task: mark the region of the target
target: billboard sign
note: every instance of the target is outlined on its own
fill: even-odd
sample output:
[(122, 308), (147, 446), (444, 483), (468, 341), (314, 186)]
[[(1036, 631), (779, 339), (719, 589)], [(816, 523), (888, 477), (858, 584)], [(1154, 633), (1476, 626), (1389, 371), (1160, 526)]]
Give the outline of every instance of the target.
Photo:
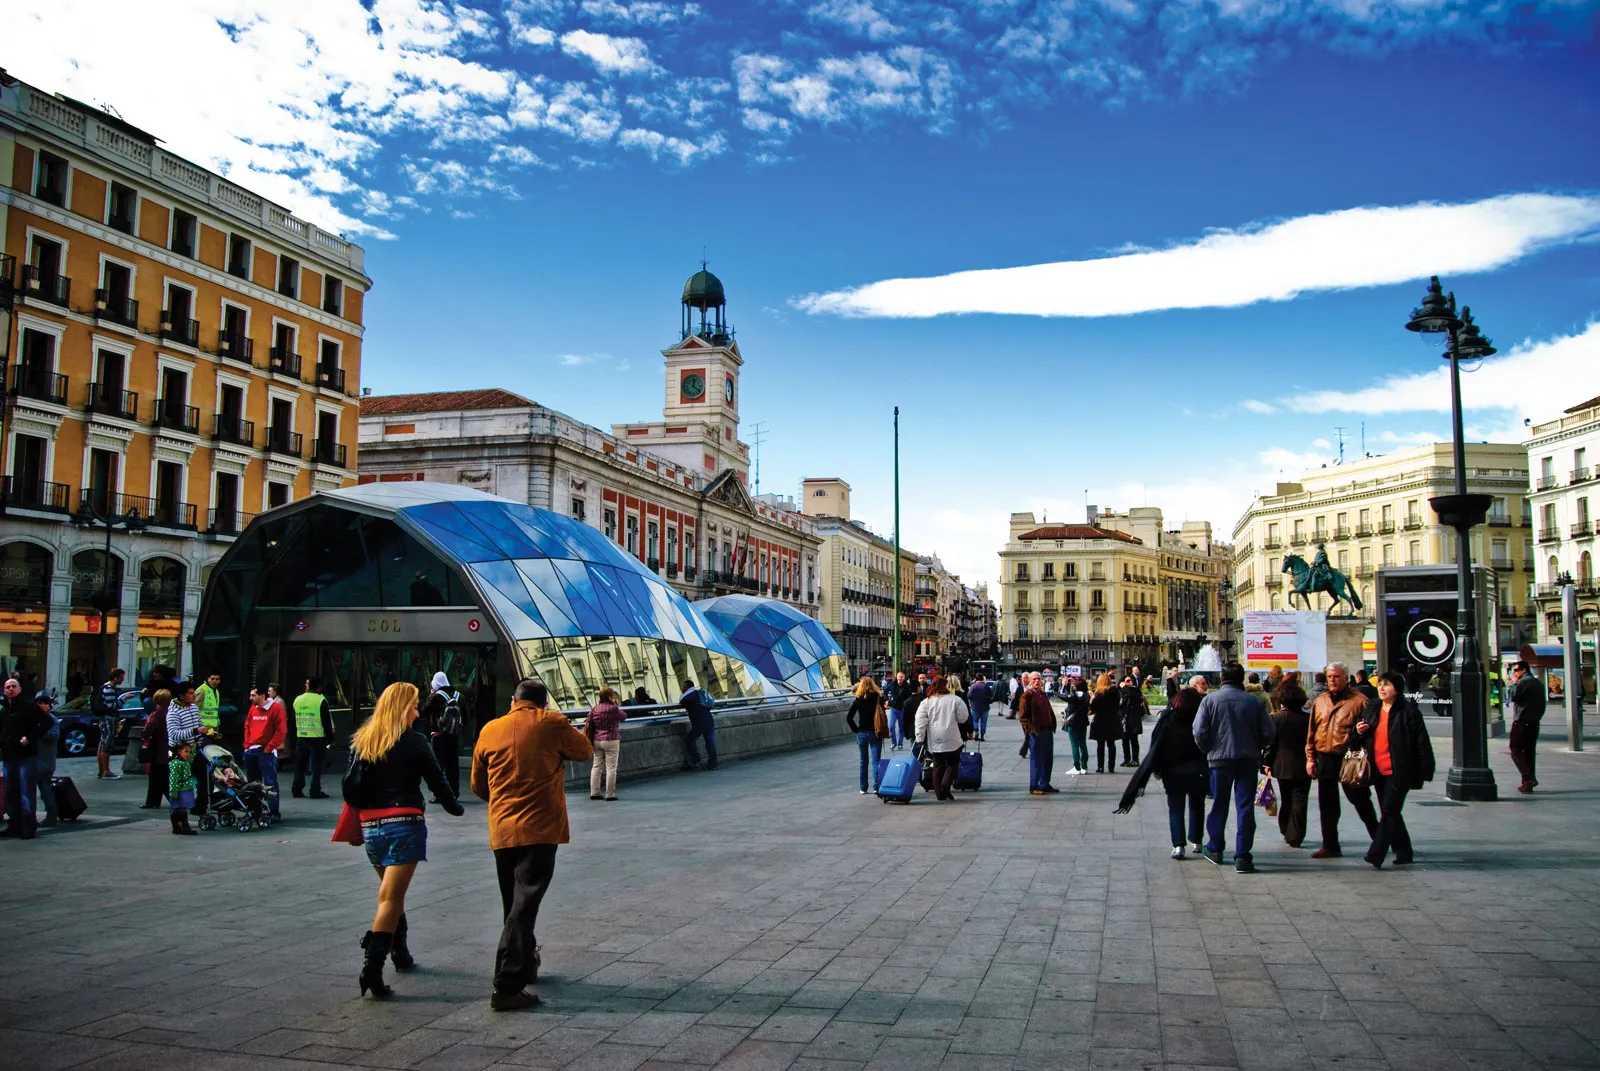
[(1274, 666), (1286, 673), (1299, 671), (1307, 676), (1321, 670), (1327, 660), (1325, 614), (1320, 611), (1244, 611), (1244, 665), (1246, 670), (1267, 674)]

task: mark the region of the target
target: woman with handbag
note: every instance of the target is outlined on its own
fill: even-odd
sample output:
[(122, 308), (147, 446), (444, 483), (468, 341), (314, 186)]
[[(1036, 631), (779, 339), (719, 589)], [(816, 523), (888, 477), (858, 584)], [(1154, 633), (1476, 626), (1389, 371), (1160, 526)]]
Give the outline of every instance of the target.
[(1406, 795), (1434, 778), (1435, 759), (1430, 738), (1419, 709), (1404, 693), (1404, 677), (1392, 671), (1380, 675), (1377, 686), (1378, 698), (1371, 701), (1356, 728), (1360, 744), (1367, 752), (1381, 815), (1378, 830), (1364, 860), (1379, 870), (1392, 846), (1397, 866), (1413, 862), (1413, 847), (1402, 815)]
[(1278, 817), (1280, 831), (1289, 847), (1299, 848), (1305, 838), (1312, 778), (1305, 768), (1304, 752), (1310, 717), (1305, 708), (1307, 697), (1300, 685), (1286, 676), (1280, 683), (1275, 693), (1277, 710), (1271, 715), (1277, 728), (1275, 736), (1264, 752), (1265, 774), (1277, 779), (1280, 795)]
[(847, 726), (857, 739), (860, 757), (859, 781), (861, 794), (869, 794), (869, 771), (872, 792), (878, 789), (878, 767), (882, 751), (882, 743), (889, 735), (888, 721), (882, 694), (870, 675), (862, 675), (854, 691), (854, 698), (846, 716)]
[(420, 691), (410, 683), (398, 682), (386, 687), (368, 718), (353, 734), (351, 765), (343, 781), (344, 803), (360, 822), (360, 833), (369, 861), (379, 877), (377, 908), (370, 930), (363, 936), (364, 962), (358, 981), (363, 996), (370, 989), (376, 998), (386, 998), (394, 991), (383, 982), (383, 962), (392, 955), (397, 970), (408, 970), (416, 964), (408, 949), (404, 898), (417, 864), (426, 859), (426, 828), (420, 784), (425, 780), (445, 810), (456, 817), (464, 813), (445, 777), (428, 739), (415, 729)]
[(1107, 772), (1108, 767), (1113, 773), (1117, 766), (1117, 742), (1122, 736), (1122, 724), (1120, 690), (1113, 685), (1111, 675), (1107, 672), (1098, 677), (1089, 704), (1091, 721), (1089, 731), (1090, 737), (1096, 741), (1097, 773)]

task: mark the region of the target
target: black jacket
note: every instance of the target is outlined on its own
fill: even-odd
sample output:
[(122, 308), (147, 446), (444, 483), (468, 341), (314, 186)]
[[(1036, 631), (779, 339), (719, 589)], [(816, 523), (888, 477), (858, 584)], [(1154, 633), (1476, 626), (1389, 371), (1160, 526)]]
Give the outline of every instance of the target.
[(1110, 688), (1106, 692), (1092, 696), (1089, 703), (1091, 716), (1090, 737), (1098, 741), (1116, 741), (1122, 738), (1121, 701), (1118, 688)]
[[(31, 696), (20, 696), (14, 701), (0, 700), (4, 705), (3, 721), (0, 721), (0, 755), (8, 762), (38, 756), (39, 742), (51, 727), (50, 717), (41, 711)], [(19, 743), (24, 737), (28, 744)]]
[(916, 694), (917, 690), (914, 682), (908, 681), (902, 683), (898, 682), (892, 684), (885, 694), (886, 705), (891, 708), (899, 710), (904, 710), (906, 702), (912, 695)]
[(1118, 813), (1128, 813), (1138, 796), (1142, 795), (1152, 774), (1164, 777), (1178, 773), (1208, 774), (1207, 758), (1194, 741), (1192, 713), (1187, 716), (1170, 707), (1158, 719), (1152, 731), (1150, 745), (1119, 801)]
[(1072, 729), (1083, 730), (1089, 726), (1090, 709), (1089, 692), (1081, 690), (1074, 690), (1067, 693), (1065, 698), (1066, 706), (1063, 719), (1063, 729)]
[(1123, 735), (1129, 739), (1143, 734), (1143, 719), (1148, 710), (1147, 704), (1140, 690), (1136, 687), (1119, 687), (1123, 730)]
[(1273, 776), (1284, 781), (1309, 781), (1313, 778), (1306, 771), (1305, 746), (1310, 724), (1310, 713), (1303, 708), (1292, 710), (1280, 708), (1271, 715), (1277, 727), (1276, 735), (1264, 751), (1264, 763), (1271, 768)]
[[(1388, 743), (1393, 775), (1408, 789), (1417, 790), (1433, 778), (1436, 770), (1433, 749), (1422, 715), (1412, 700), (1402, 696), (1397, 698), (1390, 712)], [(1381, 711), (1381, 700), (1372, 700), (1361, 717), (1368, 726), (1366, 733), (1352, 733), (1352, 738), (1366, 749), (1374, 772), (1378, 770), (1374, 750), (1378, 722)]]
[(445, 810), (454, 815), (462, 814), (463, 810), (445, 779), (443, 771), (427, 738), (416, 730), (404, 732), (386, 757), (374, 763), (367, 763), (352, 755), (351, 766), (342, 783), (344, 802), (359, 811), (407, 807), (422, 810), (424, 801), (419, 787), (424, 780)]
[(853, 733), (876, 733), (876, 713), (880, 700), (879, 694), (873, 693), (867, 695), (855, 697), (848, 711), (846, 719), (849, 731)]
[(1531, 673), (1527, 673), (1512, 688), (1509, 698), (1514, 708), (1513, 723), (1523, 722), (1538, 726), (1546, 710), (1547, 696), (1545, 683)]

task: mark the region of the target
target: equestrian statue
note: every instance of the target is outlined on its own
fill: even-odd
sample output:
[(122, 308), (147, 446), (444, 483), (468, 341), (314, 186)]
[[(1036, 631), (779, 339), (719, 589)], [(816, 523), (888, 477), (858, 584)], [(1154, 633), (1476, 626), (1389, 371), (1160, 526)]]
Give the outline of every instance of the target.
[(1331, 616), (1342, 602), (1350, 604), (1352, 615), (1363, 607), (1360, 597), (1347, 577), (1330, 565), (1324, 544), (1319, 544), (1314, 560), (1309, 564), (1299, 555), (1293, 553), (1285, 557), (1281, 571), (1293, 574), (1293, 582), (1287, 597), (1292, 609), (1297, 595), (1305, 609), (1311, 609), (1311, 597), (1318, 592), (1326, 592), (1333, 600), (1328, 612)]

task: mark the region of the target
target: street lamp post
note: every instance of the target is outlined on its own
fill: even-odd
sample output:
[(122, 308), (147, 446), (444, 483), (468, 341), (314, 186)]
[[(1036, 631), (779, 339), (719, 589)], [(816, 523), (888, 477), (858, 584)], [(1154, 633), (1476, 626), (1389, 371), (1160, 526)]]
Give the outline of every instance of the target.
[(1435, 275), (1421, 306), (1412, 312), (1406, 329), (1423, 334), (1445, 334), (1447, 342), (1444, 358), (1449, 361), (1453, 429), (1454, 493), (1429, 499), (1442, 524), (1456, 528), (1458, 597), (1456, 662), (1453, 677), (1453, 763), (1446, 777), (1446, 796), (1452, 800), (1492, 801), (1497, 798), (1496, 782), (1487, 762), (1486, 681), (1479, 645), (1475, 594), (1471, 569), (1470, 530), (1485, 521), (1493, 496), (1467, 493), (1460, 369), (1461, 361), (1482, 359), (1497, 352), (1472, 321), (1470, 308), (1463, 307), (1458, 317), (1454, 293), (1445, 295)]
[(110, 610), (120, 607), (120, 598), (113, 595), (111, 575), (111, 544), (113, 531), (120, 526), (132, 533), (140, 530), (146, 525), (135, 507), (121, 516), (103, 512), (92, 502), (90, 493), (85, 493), (79, 508), (72, 518), (74, 524), (84, 528), (90, 528), (97, 524), (105, 525), (106, 539), (104, 551), (102, 585), (91, 597), (91, 605), (99, 615), (100, 639), (99, 662), (94, 680), (98, 682), (107, 678), (114, 663), (111, 656), (108, 626)]

